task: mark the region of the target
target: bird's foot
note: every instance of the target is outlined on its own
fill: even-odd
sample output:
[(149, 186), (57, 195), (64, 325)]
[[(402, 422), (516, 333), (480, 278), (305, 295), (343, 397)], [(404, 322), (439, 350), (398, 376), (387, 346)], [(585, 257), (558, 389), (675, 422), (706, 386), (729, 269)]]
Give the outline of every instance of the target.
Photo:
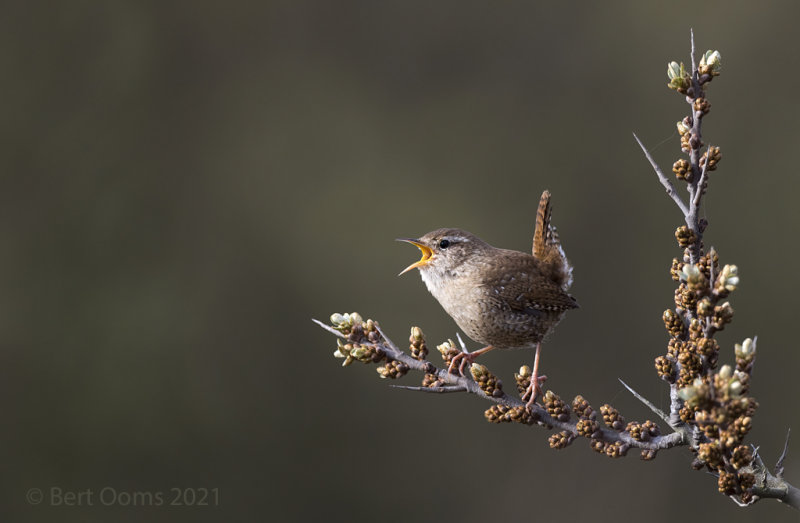
[(469, 353), (465, 348), (462, 341), (462, 351), (453, 357), (448, 368), (448, 373), (454, 374), (454, 370), (458, 364), (458, 374), (461, 376), (465, 376), (464, 371), (465, 366), (474, 362), (477, 358), (479, 356), (494, 349), (494, 347), (490, 345), (481, 349)]
[(453, 357), (448, 368), (448, 373), (454, 374), (454, 370), (458, 367), (458, 373), (460, 376), (464, 376), (464, 368), (467, 363), (471, 363), (475, 360), (477, 356), (471, 353), (461, 352)]
[(536, 400), (539, 396), (543, 394), (541, 387), (541, 385), (547, 380), (547, 376), (542, 375), (542, 376), (531, 376), (531, 382), (528, 388), (521, 398), (524, 402), (527, 398), (526, 407), (530, 408), (534, 405)]

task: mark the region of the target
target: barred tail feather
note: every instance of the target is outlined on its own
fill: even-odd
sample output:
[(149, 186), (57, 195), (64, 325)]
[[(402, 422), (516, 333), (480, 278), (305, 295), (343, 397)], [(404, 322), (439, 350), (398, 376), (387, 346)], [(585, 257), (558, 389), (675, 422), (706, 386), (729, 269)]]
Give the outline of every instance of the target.
[(542, 262), (543, 270), (566, 291), (572, 283), (572, 267), (567, 259), (562, 247), (556, 230), (551, 223), (552, 206), (550, 200), (552, 195), (546, 189), (542, 194), (537, 212), (532, 251), (533, 256)]

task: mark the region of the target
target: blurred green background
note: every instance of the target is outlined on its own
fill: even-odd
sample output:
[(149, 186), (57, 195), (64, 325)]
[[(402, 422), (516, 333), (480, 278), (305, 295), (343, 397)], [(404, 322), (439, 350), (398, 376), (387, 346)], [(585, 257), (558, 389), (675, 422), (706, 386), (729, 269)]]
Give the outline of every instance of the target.
[[(797, 4), (776, 2), (585, 3), (417, 1), (396, 2), (13, 2), (0, 19), (2, 118), (0, 146), (0, 405), (2, 409), (0, 511), (3, 521), (404, 521), (643, 518), (660, 523), (691, 512), (691, 519), (795, 521), (797, 513), (768, 500), (744, 511), (716, 492), (715, 478), (690, 469), (687, 450), (664, 452), (653, 462), (605, 459), (580, 443), (558, 453), (547, 448), (547, 431), (484, 422), (486, 403), (463, 395), (430, 396), (391, 389), (369, 366), (339, 367), (332, 338), (309, 320), (354, 310), (381, 321), (391, 338), (403, 342), (411, 325), (421, 325), (432, 348), (457, 330), (415, 274), (395, 276), (419, 255), (412, 247), (392, 241), (443, 226), (460, 226), (501, 247), (528, 250), (538, 196), (545, 187), (554, 193), (554, 219), (575, 269), (574, 293), (582, 308), (569, 314), (543, 349), (543, 365), (549, 386), (568, 399), (580, 392), (596, 406), (611, 401), (630, 420), (650, 415), (618, 383), (620, 377), (661, 406), (668, 399), (651, 363), (668, 341), (660, 316), (672, 303), (671, 258), (678, 253), (672, 233), (681, 220), (631, 136), (635, 130), (667, 171), (679, 154), (675, 122), (687, 113), (683, 99), (665, 87), (668, 60), (688, 61), (689, 28), (694, 27), (699, 52), (715, 47), (723, 54), (723, 74), (708, 89), (712, 110), (704, 125), (706, 142), (723, 147), (723, 162), (711, 180), (706, 241), (742, 273), (734, 323), (720, 335), (725, 362), (733, 360), (732, 343), (759, 334), (759, 355), (752, 388), (761, 404), (750, 439), (773, 464), (789, 427), (800, 425), (794, 387), (800, 359), (795, 343), (796, 307), (785, 304), (798, 287), (796, 147), (799, 139)], [(167, 502), (171, 488), (219, 488), (219, 506), (188, 507), (102, 505), (97, 493), (107, 487), (118, 493), (164, 492)], [(95, 491), (92, 506), (31, 505), (25, 500), (30, 488)], [(513, 372), (530, 353), (490, 353), (483, 361), (511, 385)], [(800, 438), (791, 442), (786, 477), (800, 484)]]

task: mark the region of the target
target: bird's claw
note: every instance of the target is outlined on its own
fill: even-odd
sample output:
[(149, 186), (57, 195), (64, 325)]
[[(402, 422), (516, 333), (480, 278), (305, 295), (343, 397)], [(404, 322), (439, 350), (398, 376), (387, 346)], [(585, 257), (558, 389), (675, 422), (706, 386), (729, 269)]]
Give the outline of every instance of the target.
[(453, 374), (455, 369), (456, 363), (458, 363), (458, 373), (461, 377), (465, 376), (464, 369), (467, 363), (472, 363), (476, 359), (477, 355), (472, 353), (466, 352), (461, 352), (452, 358), (450, 364), (448, 368), (448, 373)]
[(528, 400), (526, 403), (526, 407), (530, 408), (534, 405), (536, 400), (543, 392), (540, 385), (547, 380), (547, 376), (543, 376), (539, 376), (535, 379), (531, 379), (531, 384), (521, 398), (524, 402), (527, 398)]

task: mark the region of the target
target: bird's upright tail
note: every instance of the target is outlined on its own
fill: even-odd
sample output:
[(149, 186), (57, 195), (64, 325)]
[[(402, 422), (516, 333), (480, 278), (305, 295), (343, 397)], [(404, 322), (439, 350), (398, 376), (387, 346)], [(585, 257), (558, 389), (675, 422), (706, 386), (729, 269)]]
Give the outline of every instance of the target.
[(532, 251), (533, 256), (542, 262), (543, 270), (565, 290), (572, 284), (572, 267), (565, 255), (556, 230), (551, 223), (551, 193), (546, 189), (541, 196), (537, 212)]

